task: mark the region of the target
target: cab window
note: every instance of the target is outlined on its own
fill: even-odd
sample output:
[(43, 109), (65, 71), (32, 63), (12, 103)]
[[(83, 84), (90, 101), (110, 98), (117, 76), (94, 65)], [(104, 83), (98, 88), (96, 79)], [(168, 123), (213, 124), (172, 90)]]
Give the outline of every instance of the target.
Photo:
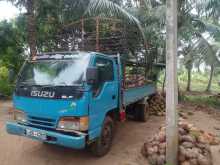
[(113, 67), (113, 62), (110, 60), (103, 58), (96, 58), (95, 62), (95, 66), (98, 68), (99, 76), (99, 82), (102, 83), (112, 81), (114, 80)]

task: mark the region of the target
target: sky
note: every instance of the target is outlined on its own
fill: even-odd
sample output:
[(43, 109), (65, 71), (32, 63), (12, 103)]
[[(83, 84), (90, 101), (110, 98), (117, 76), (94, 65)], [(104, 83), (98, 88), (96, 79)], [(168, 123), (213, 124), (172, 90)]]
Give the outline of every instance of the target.
[(9, 2), (5, 1), (2, 1), (0, 0), (0, 21), (6, 19), (8, 20), (15, 17), (20, 13), (19, 9), (14, 6)]

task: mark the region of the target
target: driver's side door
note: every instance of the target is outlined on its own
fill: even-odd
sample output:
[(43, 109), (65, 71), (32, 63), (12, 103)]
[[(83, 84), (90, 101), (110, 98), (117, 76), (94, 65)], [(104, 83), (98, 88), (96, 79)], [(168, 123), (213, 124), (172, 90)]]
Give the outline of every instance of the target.
[[(96, 57), (95, 61), (94, 62), (94, 66), (98, 68), (98, 76), (99, 82), (96, 86), (92, 88), (92, 92), (90, 100), (89, 108), (90, 120), (90, 129), (96, 129), (100, 130), (104, 119), (107, 112), (110, 110), (117, 108), (118, 104), (118, 87), (117, 74), (117, 70), (113, 68), (117, 68), (116, 65), (113, 60), (102, 57)], [(95, 135), (98, 136), (100, 135)]]

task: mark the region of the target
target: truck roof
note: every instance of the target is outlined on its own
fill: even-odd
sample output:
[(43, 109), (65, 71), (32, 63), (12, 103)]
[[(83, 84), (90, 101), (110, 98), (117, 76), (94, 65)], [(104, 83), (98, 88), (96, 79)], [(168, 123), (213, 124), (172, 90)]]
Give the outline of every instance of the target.
[(114, 57), (113, 56), (104, 54), (102, 53), (97, 52), (81, 51), (64, 51), (60, 52), (50, 52), (40, 53), (36, 56), (30, 59), (33, 60), (55, 60), (70, 59), (74, 58), (77, 55), (83, 55), (81, 54), (90, 55), (94, 55), (94, 54), (107, 57), (110, 58)]
[[(59, 52), (50, 52), (40, 53), (36, 56), (30, 59), (31, 60), (64, 60), (71, 59), (78, 55), (95, 55), (102, 56), (107, 58), (111, 58), (113, 60), (117, 60), (117, 55), (109, 55), (98, 52), (82, 51), (61, 51)], [(130, 60), (122, 58), (122, 61), (127, 65), (134, 66), (145, 67), (146, 65), (145, 63), (141, 62), (137, 62), (130, 59)], [(165, 67), (165, 64), (159, 63), (153, 63), (154, 66), (161, 67), (161, 68)]]

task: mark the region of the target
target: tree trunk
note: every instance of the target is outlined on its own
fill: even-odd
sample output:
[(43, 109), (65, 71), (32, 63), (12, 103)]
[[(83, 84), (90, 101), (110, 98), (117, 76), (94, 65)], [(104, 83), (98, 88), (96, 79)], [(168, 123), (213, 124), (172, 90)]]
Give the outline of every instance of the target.
[(198, 73), (201, 73), (200, 67), (201, 63), (201, 58), (198, 63), (197, 69)]
[(201, 73), (200, 66), (197, 67), (197, 72), (200, 73)]
[(166, 71), (165, 73), (162, 86), (162, 91), (164, 94), (165, 90), (165, 86), (166, 76)]
[(167, 0), (166, 3), (166, 163), (172, 165), (177, 165), (178, 151), (178, 115), (176, 107), (178, 103), (177, 81), (177, 0)]
[(192, 69), (190, 68), (188, 68), (187, 71), (188, 74), (187, 85), (186, 91), (191, 91), (191, 73)]
[(214, 72), (214, 65), (211, 65), (210, 77), (209, 80), (208, 85), (206, 91), (206, 92), (210, 92), (211, 90), (211, 86)]
[(32, 57), (37, 55), (36, 40), (36, 20), (34, 12), (35, 7), (34, 9), (34, 6), (35, 0), (27, 0), (26, 2), (27, 18), (27, 26), (28, 38), (28, 42), (30, 49), (30, 53)]

